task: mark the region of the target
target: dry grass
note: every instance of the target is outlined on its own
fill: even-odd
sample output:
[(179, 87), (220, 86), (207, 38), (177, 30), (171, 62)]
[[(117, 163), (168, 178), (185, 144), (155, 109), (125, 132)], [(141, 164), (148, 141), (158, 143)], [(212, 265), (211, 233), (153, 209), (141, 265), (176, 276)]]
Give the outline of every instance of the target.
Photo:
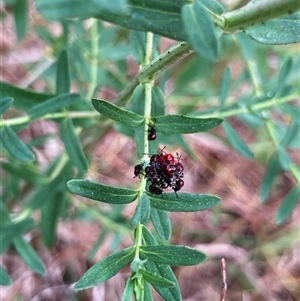
[[(280, 201), (293, 185), (292, 180), (286, 175), (281, 176), (267, 203), (261, 205), (258, 194), (258, 189), (265, 168), (257, 162), (246, 159), (209, 134), (197, 134), (185, 136), (197, 156), (197, 161), (191, 161), (180, 149), (168, 148), (170, 152), (183, 154), (185, 169), (185, 182), (184, 191), (215, 194), (222, 198), (220, 205), (208, 211), (193, 213), (170, 213), (173, 224), (172, 243), (187, 245), (203, 251), (210, 257), (205, 263), (192, 267), (174, 267), (185, 301), (219, 300), (222, 287), (222, 276), (220, 268), (220, 259), (225, 257), (227, 265), (227, 288), (226, 301), (293, 301), (300, 300), (299, 282), (300, 278), (299, 207), (283, 226), (275, 226), (274, 217)], [(128, 267), (105, 283), (75, 295), (71, 287), (87, 269), (90, 265), (116, 250), (112, 246), (113, 234), (108, 235), (104, 243), (93, 260), (87, 260), (87, 254), (103, 228), (101, 222), (88, 222), (77, 219), (60, 221), (56, 246), (50, 250), (46, 249), (41, 241), (41, 233), (36, 230), (26, 235), (47, 266), (47, 274), (41, 277), (33, 273), (12, 250), (3, 255), (1, 261), (14, 281), (11, 287), (1, 287), (1, 301), (30, 300), (34, 301), (99, 300), (103, 301), (120, 300), (129, 271)], [(133, 167), (136, 163), (135, 155), (135, 147), (132, 141), (111, 129), (96, 145), (93, 151), (93, 159), (87, 177), (107, 184), (123, 186), (138, 186), (137, 179), (133, 180)], [(24, 43), (16, 44), (12, 21), (9, 17), (1, 27), (1, 58), (0, 75), (2, 80), (21, 86), (31, 73), (24, 67), (29, 59), (37, 61), (46, 50), (42, 42), (35, 36), (30, 34)], [(38, 150), (38, 160), (43, 166), (62, 149), (58, 139), (54, 139), (45, 147)], [(50, 122), (42, 121), (33, 124), (30, 132), (23, 133), (24, 137), (35, 136), (44, 131), (57, 132), (57, 126)], [(125, 207), (123, 214), (130, 219), (135, 208), (133, 204)], [(120, 247), (129, 246), (132, 242), (131, 236), (122, 236)], [(70, 214), (75, 213), (81, 202), (76, 197)], [(244, 138), (250, 134), (246, 128), (238, 127), (239, 131)], [(43, 83), (36, 81), (32, 88), (43, 89)], [(95, 206), (94, 202), (84, 199), (83, 204)], [(160, 296), (155, 295), (155, 301), (161, 300)], [(102, 206), (104, 210), (110, 207)]]

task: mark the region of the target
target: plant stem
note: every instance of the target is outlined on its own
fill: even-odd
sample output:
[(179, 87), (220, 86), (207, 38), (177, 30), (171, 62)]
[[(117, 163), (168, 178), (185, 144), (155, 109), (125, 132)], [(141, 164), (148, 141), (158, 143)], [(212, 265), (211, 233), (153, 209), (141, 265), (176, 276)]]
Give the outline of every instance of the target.
[(238, 30), (242, 30), (246, 27), (252, 26), (287, 14), (291, 14), (295, 12), (300, 9), (300, 0), (260, 0), (262, 1), (251, 2), (247, 5), (237, 10), (223, 14), (224, 26), (220, 26), (224, 31), (232, 33)]
[(97, 74), (98, 68), (97, 61), (97, 57), (99, 53), (99, 47), (98, 43), (99, 39), (98, 30), (98, 23), (97, 19), (94, 19), (93, 22), (91, 29), (91, 52), (92, 56), (91, 60), (90, 79), (87, 93), (86, 94), (86, 98), (87, 100), (91, 100), (97, 86)]

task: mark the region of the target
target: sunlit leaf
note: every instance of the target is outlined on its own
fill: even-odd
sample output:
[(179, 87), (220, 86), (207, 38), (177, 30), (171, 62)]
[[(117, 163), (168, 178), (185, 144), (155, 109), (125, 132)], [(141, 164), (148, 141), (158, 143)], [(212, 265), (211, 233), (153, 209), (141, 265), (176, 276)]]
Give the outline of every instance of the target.
[(297, 205), (300, 201), (300, 185), (297, 185), (292, 189), (284, 199), (281, 204), (276, 213), (276, 223), (278, 224), (282, 224), (290, 216)]
[(35, 160), (35, 156), (33, 153), (18, 136), (9, 126), (4, 125), (0, 130), (1, 139), (3, 144), (7, 150), (10, 154), (12, 156), (15, 158), (25, 162), (31, 162)]
[(116, 204), (124, 204), (132, 202), (136, 199), (138, 192), (134, 190), (126, 188), (117, 187), (109, 186), (99, 183), (91, 181), (79, 179), (74, 179), (67, 182), (68, 187), (70, 191), (76, 194), (95, 200), (107, 203)]
[(176, 199), (174, 193), (164, 193), (163, 198), (159, 195), (155, 195), (147, 192), (150, 198), (151, 206), (155, 208), (168, 211), (181, 212), (192, 212), (204, 210), (208, 209), (216, 205), (220, 202), (220, 198), (213, 195), (205, 194), (196, 194), (181, 192), (178, 193), (178, 199)]
[(162, 116), (158, 116), (154, 119), (156, 120), (155, 127), (157, 131), (169, 134), (175, 134), (194, 133), (199, 132), (206, 131), (215, 127), (222, 123), (223, 120), (218, 118), (198, 118), (190, 117), (182, 115), (166, 115)]
[(115, 105), (107, 101), (99, 99), (93, 98), (92, 103), (95, 109), (100, 113), (108, 117), (113, 120), (117, 121), (131, 127), (136, 127), (140, 125), (144, 120), (145, 119), (141, 116), (130, 111), (123, 109), (122, 109)]
[(91, 267), (80, 279), (76, 284), (74, 288), (76, 290), (84, 289), (92, 287), (98, 284), (107, 280), (116, 274), (126, 265), (133, 260), (134, 256), (134, 247), (130, 247), (109, 256), (105, 258)]
[(185, 246), (175, 245), (158, 245), (156, 246), (143, 246), (140, 248), (140, 252), (143, 257), (148, 259), (148, 260), (169, 265), (178, 265), (185, 266), (194, 265), (204, 261), (207, 257), (205, 254), (199, 251)]

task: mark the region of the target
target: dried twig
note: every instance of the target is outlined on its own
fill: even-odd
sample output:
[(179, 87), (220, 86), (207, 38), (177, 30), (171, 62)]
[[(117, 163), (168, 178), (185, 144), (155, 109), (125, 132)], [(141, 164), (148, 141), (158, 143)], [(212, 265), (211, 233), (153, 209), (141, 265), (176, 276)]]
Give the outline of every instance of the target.
[(223, 258), (220, 260), (221, 264), (221, 270), (222, 276), (223, 286), (220, 298), (220, 301), (225, 301), (225, 297), (227, 289), (226, 276), (226, 262), (224, 258)]

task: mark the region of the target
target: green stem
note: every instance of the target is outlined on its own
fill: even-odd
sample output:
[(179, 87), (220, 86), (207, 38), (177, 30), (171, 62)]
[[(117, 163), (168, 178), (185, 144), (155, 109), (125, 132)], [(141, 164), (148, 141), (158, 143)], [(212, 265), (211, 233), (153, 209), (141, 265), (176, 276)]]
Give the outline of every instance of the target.
[(175, 45), (168, 50), (157, 57), (149, 64), (143, 68), (140, 72), (129, 84), (120, 94), (115, 100), (115, 104), (119, 105), (125, 103), (131, 96), (135, 88), (139, 83), (143, 83), (148, 81), (154, 77), (157, 74), (169, 66), (180, 60), (190, 54), (194, 52), (191, 48), (190, 43), (182, 42)]
[(88, 90), (86, 94), (86, 99), (90, 100), (91, 99), (92, 99), (94, 93), (97, 86), (97, 74), (98, 68), (97, 59), (99, 51), (99, 47), (98, 43), (99, 39), (98, 30), (98, 23), (97, 19), (94, 19), (93, 22), (91, 29), (91, 52), (92, 56), (91, 61), (90, 78)]
[(292, 14), (300, 9), (300, 0), (260, 0), (262, 1), (251, 2), (247, 5), (237, 10), (223, 14), (224, 25), (220, 27), (225, 31), (231, 33), (238, 30), (242, 30), (246, 27), (252, 26), (287, 14)]

